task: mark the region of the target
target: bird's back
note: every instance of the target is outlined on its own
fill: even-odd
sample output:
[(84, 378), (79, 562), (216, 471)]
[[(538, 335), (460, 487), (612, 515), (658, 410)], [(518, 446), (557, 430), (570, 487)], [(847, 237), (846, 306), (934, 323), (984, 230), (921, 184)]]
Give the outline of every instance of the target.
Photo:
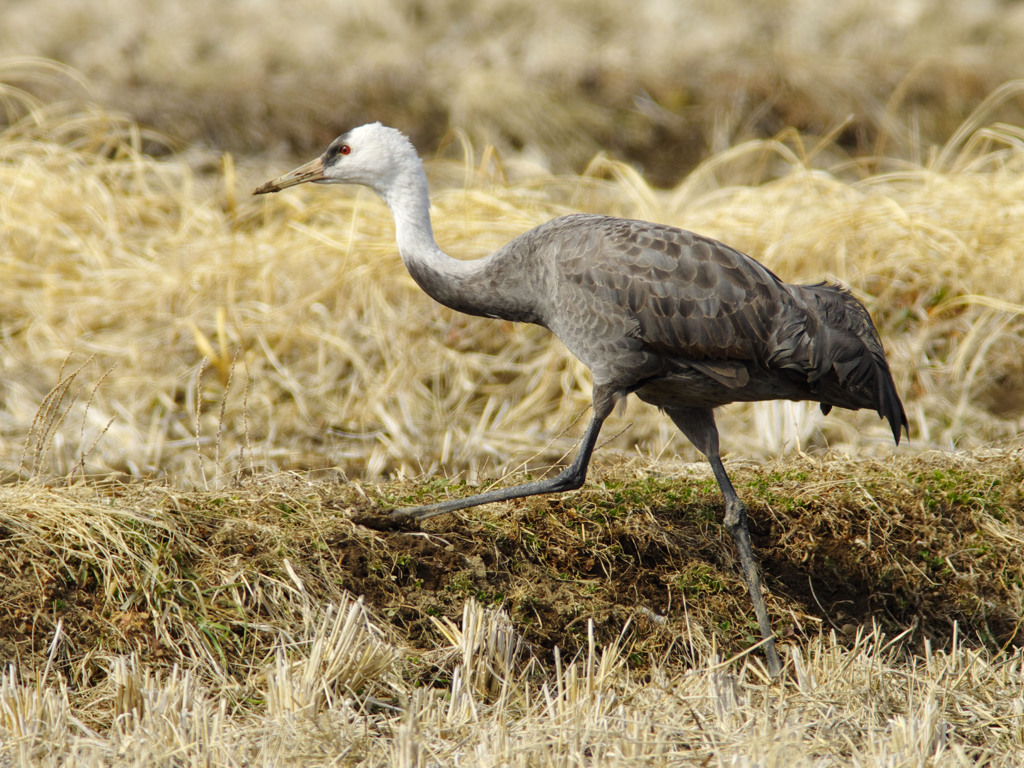
[(896, 438), (906, 421), (877, 333), (865, 308), (850, 294), (832, 285), (788, 285), (752, 258), (720, 242), (673, 227), (632, 220), (582, 214), (553, 220), (523, 235), (507, 247), (505, 258), (531, 281), (524, 289), (537, 298), (537, 321), (551, 329), (593, 373), (596, 381), (662, 406), (715, 406), (739, 400), (790, 399), (820, 401), (823, 408), (872, 408), (890, 421)]

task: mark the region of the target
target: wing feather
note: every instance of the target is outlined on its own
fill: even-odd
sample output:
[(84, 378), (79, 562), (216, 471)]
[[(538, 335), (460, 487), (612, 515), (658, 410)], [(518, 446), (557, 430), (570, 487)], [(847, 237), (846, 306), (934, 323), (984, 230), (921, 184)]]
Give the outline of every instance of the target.
[[(542, 226), (546, 245), (543, 260), (552, 270), (551, 309), (542, 321), (594, 372), (595, 381), (615, 384), (627, 392), (643, 386), (651, 402), (686, 402), (686, 387), (697, 386), (704, 400), (793, 398), (819, 400), (825, 412), (832, 407), (873, 408), (890, 422), (896, 439), (907, 422), (876, 332), (867, 311), (853, 296), (831, 285), (797, 286), (786, 284), (758, 262), (725, 244), (679, 229), (647, 222), (577, 214)], [(702, 374), (734, 394), (713, 393), (692, 377), (693, 371)]]
[(602, 297), (634, 317), (639, 327), (638, 339), (650, 352), (691, 360), (734, 360), (755, 362), (761, 356), (756, 342), (767, 341), (772, 314), (769, 307), (785, 289), (777, 277), (751, 258), (719, 242), (671, 227), (633, 220), (601, 219), (598, 227), (602, 234), (599, 245), (584, 258), (565, 258), (561, 263), (564, 277), (583, 290)]

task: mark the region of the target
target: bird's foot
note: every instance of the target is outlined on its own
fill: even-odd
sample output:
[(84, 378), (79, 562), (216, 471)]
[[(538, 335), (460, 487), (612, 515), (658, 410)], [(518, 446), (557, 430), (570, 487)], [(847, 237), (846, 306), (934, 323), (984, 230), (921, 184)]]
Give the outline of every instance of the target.
[(353, 515), (352, 521), (357, 525), (380, 531), (398, 531), (419, 530), (419, 520), (405, 509), (388, 510), (384, 513), (369, 513)]

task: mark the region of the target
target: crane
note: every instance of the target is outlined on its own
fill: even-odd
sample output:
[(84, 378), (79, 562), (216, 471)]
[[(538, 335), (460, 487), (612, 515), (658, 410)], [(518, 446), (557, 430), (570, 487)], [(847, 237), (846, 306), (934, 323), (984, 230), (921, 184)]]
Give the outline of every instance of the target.
[(817, 401), (825, 415), (833, 408), (872, 409), (889, 422), (896, 444), (909, 425), (877, 333), (866, 308), (847, 291), (831, 284), (794, 285), (785, 283), (756, 260), (720, 242), (672, 226), (600, 215), (576, 214), (556, 218), (521, 235), (487, 257), (465, 261), (447, 256), (435, 241), (430, 220), (428, 182), (420, 159), (410, 140), (397, 130), (376, 122), (353, 129), (332, 141), (321, 156), (255, 189), (253, 194), (273, 193), (304, 182), (365, 185), (382, 197), (394, 215), (397, 246), (406, 267), (419, 286), (442, 305), (472, 315), (538, 324), (552, 331), (593, 374), (592, 413), (572, 463), (555, 476), (473, 495), (390, 512), (391, 520), (415, 521), (482, 504), (581, 488), (601, 427), (618, 402), (631, 393), (663, 410), (708, 460), (725, 501), (723, 524), (734, 540), (758, 624), (770, 673), (777, 677), (781, 669), (750, 538), (746, 507), (736, 493), (721, 459), (714, 408), (732, 402), (780, 399)]

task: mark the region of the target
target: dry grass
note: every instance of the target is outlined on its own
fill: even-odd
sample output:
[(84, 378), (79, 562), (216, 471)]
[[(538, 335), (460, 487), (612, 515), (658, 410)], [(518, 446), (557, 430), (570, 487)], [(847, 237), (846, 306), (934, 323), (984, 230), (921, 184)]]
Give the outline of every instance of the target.
[[(0, 47), (65, 63), (22, 58), (0, 61), (0, 473), (0, 714), (0, 765), (710, 765), (1014, 766), (1024, 759), (1024, 707), (1019, 630), (1024, 614), (1019, 445), (1024, 409), (1024, 287), (1015, 278), (1024, 219), (1024, 137), (1020, 129), (1020, 14), (999, 4), (835, 4), (826, 12), (794, 2), (759, 5), (651, 3), (625, 15), (612, 3), (485, 3), (452, 28), (461, 3), (373, 4), (154, 4), (141, 14), (117, 0), (58, 8), (46, 0), (5, 10)], [(893, 457), (885, 429), (872, 414), (830, 414), (793, 403), (726, 408), (719, 420), (732, 457), (790, 457), (731, 469), (750, 508), (789, 676), (772, 685), (752, 644), (745, 592), (718, 524), (720, 497), (703, 469), (673, 462), (696, 455), (656, 413), (637, 404), (611, 422), (586, 490), (448, 518), (422, 532), (378, 533), (352, 524), (353, 511), (454, 494), (507, 473), (543, 472), (572, 449), (589, 396), (588, 375), (543, 330), (458, 316), (430, 302), (401, 267), (387, 210), (368, 192), (311, 189), (254, 201), (248, 190), (362, 119), (382, 119), (412, 131), (429, 160), (438, 240), (458, 257), (475, 258), (550, 217), (582, 209), (655, 219), (714, 235), (751, 253), (788, 280), (840, 279), (865, 301), (880, 327), (913, 426), (912, 440)], [(400, 479), (379, 486), (345, 482), (345, 477)], [(461, 482), (403, 482), (447, 472)]]
[(749, 499), (765, 553), (772, 610), (788, 661), (785, 680), (771, 683), (742, 619), (749, 610), (730, 544), (713, 521), (720, 503), (709, 478), (652, 477), (651, 466), (624, 464), (582, 492), (476, 512), (415, 533), (379, 533), (352, 524), (351, 513), (409, 487), (332, 484), (290, 476), (263, 477), (215, 493), (142, 485), (47, 489), (32, 483), (0, 487), (0, 646), (10, 665), (0, 681), (0, 765), (510, 765), (709, 765), (1014, 766), (1024, 758), (1024, 673), (1017, 630), (1023, 617), (1019, 451), (955, 458), (938, 455), (879, 462), (789, 460), (737, 473), (737, 488)]
[[(195, 151), (158, 161), (141, 152), (147, 134), (123, 118), (66, 105), (40, 106), (21, 100), (8, 107), (26, 114), (0, 135), (3, 379), (0, 466), (8, 476), (66, 477), (72, 474), (170, 477), (178, 484), (205, 485), (259, 469), (331, 467), (362, 477), (463, 472), (471, 482), (522, 465), (544, 468), (570, 450), (590, 393), (586, 374), (545, 331), (455, 315), (422, 296), (396, 256), (387, 208), (369, 193), (310, 189), (267, 200), (249, 198), (248, 189), (279, 168)], [(599, 157), (582, 177), (559, 177), (465, 147), (465, 161), (432, 161), (437, 239), (459, 257), (477, 257), (552, 216), (576, 210), (603, 211), (669, 222), (719, 237), (755, 255), (788, 280), (841, 280), (865, 301), (880, 327), (912, 424), (912, 447), (969, 448), (1018, 434), (1022, 417), (1024, 289), (1015, 279), (1018, 235), (1024, 228), (1021, 133), (1011, 126), (987, 124), (993, 109), (1017, 97), (1023, 86), (1009, 83), (926, 162), (823, 163), (828, 152), (795, 134), (740, 145), (710, 159), (676, 189), (658, 193), (627, 166)], [(750, 456), (794, 448), (884, 449), (886, 429), (869, 413), (819, 416), (812, 405), (773, 404), (726, 409), (722, 421), (726, 449)], [(608, 427), (609, 448), (656, 457), (688, 449), (659, 415), (637, 404)]]
[[(819, 137), (838, 129), (844, 152), (913, 158), (923, 147), (942, 142), (990, 91), (1006, 80), (1024, 77), (1024, 12), (1000, 0), (953, 3), (942, 0), (844, 0), (826, 5), (809, 0), (642, 2), (624, 4), (621, 0), (477, 0), (470, 11), (462, 0), (348, 0), (305, 0), (283, 7), (267, 0), (222, 4), (186, 0), (173, 4), (127, 0), (79, 0), (71, 10), (58, 0), (39, 0), (6, 9), (0, 40), (4, 55), (40, 56), (64, 62), (89, 77), (89, 98), (189, 142), (204, 142), (242, 154), (272, 150), (311, 154), (344, 128), (377, 119), (409, 131), (420, 146), (434, 148), (451, 127), (467, 130), (475, 143), (544, 158), (556, 172), (579, 171), (599, 149), (642, 164), (649, 179), (672, 185), (704, 158), (751, 139), (771, 137), (790, 126)], [(16, 81), (42, 98), (85, 89), (73, 79), (60, 87), (29, 72)], [(1020, 104), (1009, 103), (1001, 119), (1020, 122)]]

